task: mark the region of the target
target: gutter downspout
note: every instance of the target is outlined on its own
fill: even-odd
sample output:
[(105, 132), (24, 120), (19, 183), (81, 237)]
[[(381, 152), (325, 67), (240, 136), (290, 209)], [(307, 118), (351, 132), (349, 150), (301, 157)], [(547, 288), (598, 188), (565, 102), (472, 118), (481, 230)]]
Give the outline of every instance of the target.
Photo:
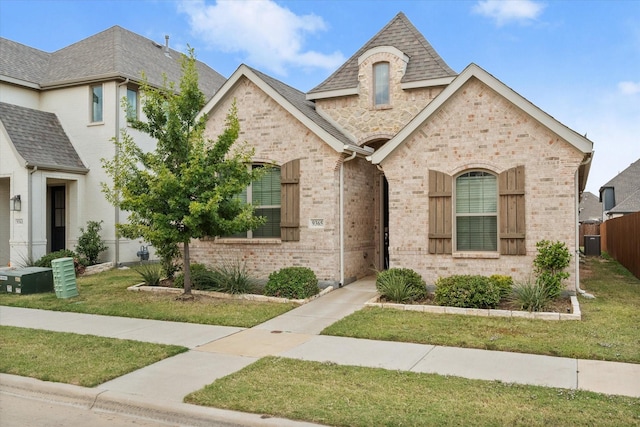
[[(116, 88), (115, 118), (115, 141), (116, 139), (115, 157), (117, 161), (119, 155), (118, 144), (120, 141), (120, 115), (119, 102), (120, 88), (125, 85), (129, 83), (130, 79), (127, 77), (125, 81), (118, 84)], [(120, 215), (119, 206), (115, 205), (114, 213), (115, 247), (115, 257), (114, 264), (117, 268), (119, 266), (120, 250), (120, 241), (117, 229), (117, 225), (119, 224), (119, 217)]]
[(33, 230), (33, 208), (32, 179), (32, 175), (38, 170), (38, 166), (34, 166), (32, 170), (29, 172), (28, 181), (28, 210), (29, 208), (28, 219), (29, 223), (28, 230), (28, 236), (27, 259), (31, 261), (33, 254), (33, 246), (32, 242)]
[(576, 246), (575, 253), (575, 267), (576, 287), (576, 291), (582, 296), (588, 299), (592, 299), (596, 297), (580, 288), (580, 275), (579, 271), (580, 253), (579, 246), (580, 248), (579, 235), (579, 174), (579, 170), (581, 166), (589, 164), (594, 156), (590, 156), (590, 157), (582, 162), (577, 169), (575, 173), (575, 192), (576, 196), (575, 205), (575, 224), (577, 225), (575, 231), (575, 242)]
[(340, 216), (340, 221), (339, 225), (340, 229), (340, 280), (339, 287), (342, 287), (344, 285), (345, 277), (344, 278), (345, 271), (344, 248), (345, 239), (344, 238), (344, 163), (352, 160), (356, 157), (357, 153), (353, 151), (350, 157), (344, 158), (340, 166), (340, 190), (339, 194)]

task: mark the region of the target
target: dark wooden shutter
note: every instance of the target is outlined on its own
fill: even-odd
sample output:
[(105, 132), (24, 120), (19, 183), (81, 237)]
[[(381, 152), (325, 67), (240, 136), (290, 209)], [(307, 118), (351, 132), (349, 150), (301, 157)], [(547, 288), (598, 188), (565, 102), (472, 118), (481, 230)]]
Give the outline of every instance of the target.
[(300, 159), (295, 159), (281, 166), (281, 241), (300, 241), (300, 192), (299, 188), (300, 168)]
[(432, 170), (429, 170), (429, 253), (434, 254), (452, 254), (452, 177), (444, 173)]
[(526, 231), (525, 224), (525, 175), (524, 166), (518, 166), (503, 172), (499, 176), (499, 184), (500, 246), (500, 253), (504, 255), (526, 255), (525, 236)]

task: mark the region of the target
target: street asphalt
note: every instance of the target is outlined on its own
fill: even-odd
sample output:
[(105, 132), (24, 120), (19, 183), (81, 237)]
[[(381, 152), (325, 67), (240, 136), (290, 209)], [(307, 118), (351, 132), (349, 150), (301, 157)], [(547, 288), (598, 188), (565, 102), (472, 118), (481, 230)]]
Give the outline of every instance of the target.
[(0, 373), (0, 394), (42, 399), (99, 410), (142, 415), (149, 418), (190, 426), (209, 425), (214, 421), (221, 425), (278, 426), (309, 426), (313, 424), (197, 406), (183, 403), (184, 396), (247, 366), (262, 357), (269, 355), (339, 364), (409, 371), (559, 388), (587, 390), (601, 393), (640, 397), (640, 365), (484, 350), (447, 347), (423, 344), (389, 342), (318, 335), (324, 328), (361, 308), (376, 295), (374, 278), (367, 278), (330, 292), (282, 315), (249, 329), (233, 327), (213, 326), (8, 307), (0, 306), (0, 325), (68, 332), (183, 346), (190, 350), (104, 383), (94, 388), (85, 388)]

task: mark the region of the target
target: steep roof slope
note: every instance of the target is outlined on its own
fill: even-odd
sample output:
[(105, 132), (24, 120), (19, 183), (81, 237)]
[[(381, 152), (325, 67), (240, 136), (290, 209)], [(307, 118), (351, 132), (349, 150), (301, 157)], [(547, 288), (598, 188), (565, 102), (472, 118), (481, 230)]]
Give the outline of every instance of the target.
[(352, 141), (330, 123), (316, 111), (314, 102), (306, 100), (305, 93), (298, 90), (257, 70), (247, 66), (247, 67), (297, 109), (313, 122), (337, 139), (345, 144), (352, 144)]
[[(640, 190), (640, 159), (638, 159), (627, 168), (614, 177), (600, 188), (601, 195), (604, 188), (614, 188), (615, 201), (616, 205), (612, 210), (618, 208), (617, 213), (623, 208), (628, 212), (634, 212), (627, 210), (635, 207), (636, 202), (632, 196), (635, 194), (638, 198), (638, 190)], [(619, 208), (618, 205), (626, 201), (627, 206)], [(629, 201), (626, 200), (631, 197)]]
[(335, 72), (319, 85), (309, 91), (309, 94), (327, 91), (354, 88), (358, 86), (358, 58), (364, 53), (371, 49), (381, 46), (394, 46), (410, 58), (401, 83), (406, 83), (446, 77), (454, 77), (458, 74), (450, 68), (418, 30), (413, 25), (401, 11), (381, 30), (362, 47)]
[(4, 38), (0, 38), (0, 76), (8, 77), (14, 79), (28, 82), (38, 86), (44, 79), (47, 72), (49, 61), (51, 54), (38, 50)]
[(582, 197), (579, 206), (579, 222), (597, 221), (601, 221), (602, 217), (602, 205), (597, 196), (590, 192), (586, 191), (582, 193)]
[(17, 152), (27, 162), (26, 166), (36, 166), (49, 169), (59, 169), (84, 173), (88, 171), (74, 148), (55, 114), (4, 103), (0, 103), (0, 120)]
[[(4, 39), (1, 40), (2, 58), (0, 62), (0, 74), (23, 80), (38, 83), (43, 89), (111, 78), (129, 78), (135, 81), (140, 81), (143, 70), (152, 86), (162, 86), (164, 73), (169, 81), (179, 82), (181, 75), (181, 53), (118, 26), (115, 26), (50, 54)], [(226, 79), (204, 63), (198, 61), (199, 83), (201, 89), (208, 100), (220, 88)], [(5, 59), (5, 50), (12, 55)]]

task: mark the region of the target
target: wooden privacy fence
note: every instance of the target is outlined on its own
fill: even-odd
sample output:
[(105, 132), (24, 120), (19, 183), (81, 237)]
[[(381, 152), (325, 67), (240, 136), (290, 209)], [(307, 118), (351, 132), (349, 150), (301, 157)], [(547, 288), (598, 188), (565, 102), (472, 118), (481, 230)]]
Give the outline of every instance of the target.
[(579, 241), (581, 246), (584, 242), (584, 235), (600, 235), (600, 223), (581, 223), (579, 229)]
[(609, 255), (616, 260), (626, 268), (635, 276), (640, 278), (640, 212), (630, 214), (609, 220), (601, 224), (601, 238), (606, 240), (606, 249)]

